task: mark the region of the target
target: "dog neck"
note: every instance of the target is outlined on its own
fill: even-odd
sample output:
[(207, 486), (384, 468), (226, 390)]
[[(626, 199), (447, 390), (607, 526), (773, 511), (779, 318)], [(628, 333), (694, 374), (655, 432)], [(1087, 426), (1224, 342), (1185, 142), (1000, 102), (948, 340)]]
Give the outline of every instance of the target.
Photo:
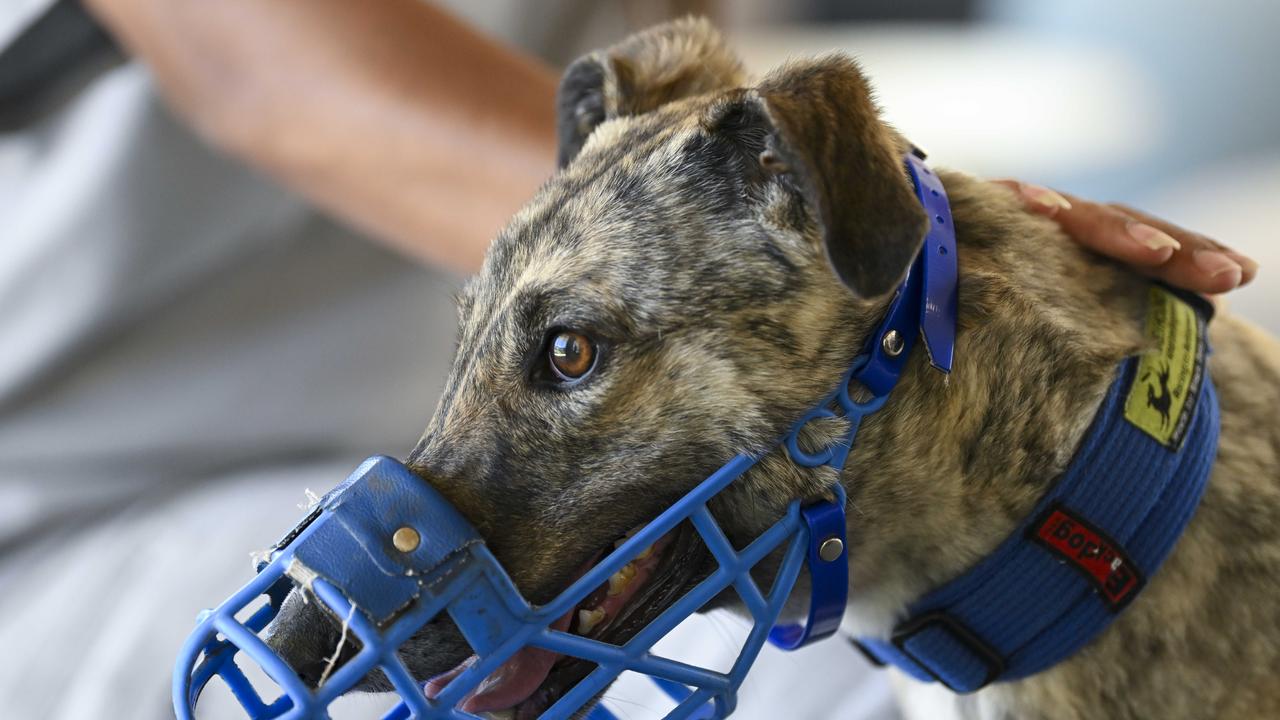
[(922, 350), (914, 355), (887, 408), (866, 422), (843, 477), (850, 496), (851, 585), (855, 588), (852, 619), (858, 632), (885, 631), (904, 606), (957, 574), (991, 551), (1023, 520), (1070, 461), (1106, 393), (1118, 361), (1141, 349), (1146, 283), (1067, 240), (1052, 222), (1026, 213), (1008, 191), (957, 173), (940, 173), (950, 197), (959, 247), (960, 311), (953, 372), (947, 377), (930, 368)]

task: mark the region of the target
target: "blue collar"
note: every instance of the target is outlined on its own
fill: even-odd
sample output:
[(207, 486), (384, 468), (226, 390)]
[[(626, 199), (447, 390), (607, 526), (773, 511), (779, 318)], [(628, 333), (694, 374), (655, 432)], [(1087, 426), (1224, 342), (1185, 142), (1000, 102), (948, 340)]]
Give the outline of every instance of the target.
[(864, 637), (857, 643), (875, 663), (893, 665), (921, 681), (939, 681), (957, 692), (972, 692), (994, 681), (1015, 680), (1040, 672), (1063, 660), (1098, 636), (1135, 596), (1168, 555), (1191, 518), (1206, 485), (1215, 456), (1219, 429), (1217, 397), (1204, 363), (1208, 352), (1206, 330), (1211, 308), (1197, 298), (1180, 299), (1167, 289), (1152, 287), (1146, 330), (1154, 351), (1122, 361), (1110, 389), (1070, 466), (1039, 503), (1035, 511), (998, 547), (969, 570), (913, 603), (889, 639)]

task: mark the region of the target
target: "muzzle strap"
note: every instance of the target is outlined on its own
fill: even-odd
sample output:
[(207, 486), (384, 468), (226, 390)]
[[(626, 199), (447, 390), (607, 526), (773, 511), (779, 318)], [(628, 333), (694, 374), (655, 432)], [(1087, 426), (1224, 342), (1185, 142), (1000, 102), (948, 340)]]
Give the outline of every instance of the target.
[(956, 236), (946, 191), (937, 175), (914, 153), (905, 157), (905, 166), (918, 198), (929, 217), (929, 225), (921, 249), (876, 331), (869, 336), (865, 352), (868, 359), (855, 378), (876, 396), (887, 396), (895, 386), (909, 358), (918, 336), (923, 336), (931, 365), (942, 373), (949, 373), (952, 366), (958, 306), (958, 277)]
[[(955, 233), (947, 194), (938, 176), (923, 162), (925, 155), (917, 150), (905, 157), (904, 164), (920, 203), (930, 218), (929, 227), (918, 255), (875, 331), (868, 338), (865, 352), (857, 358), (835, 394), (802, 417), (783, 442), (793, 462), (806, 467), (826, 465), (841, 473), (852, 450), (862, 417), (880, 410), (898, 382), (918, 336), (923, 337), (932, 367), (949, 374), (952, 364), (958, 305), (958, 283)], [(836, 486), (840, 493), (839, 503), (813, 503), (802, 510), (809, 530), (808, 567), (811, 581), (810, 609), (804, 625), (779, 626), (770, 634), (770, 642), (784, 650), (794, 650), (836, 633), (842, 618), (848, 595), (848, 563), (843, 489)], [(851, 424), (847, 439), (817, 453), (803, 451), (798, 437), (804, 426), (812, 419), (837, 416), (834, 404)], [(855, 402), (850, 387), (858, 383), (872, 393), (871, 401)]]
[(790, 651), (831, 636), (838, 630), (847, 603), (848, 589), (847, 523), (844, 511), (845, 498), (843, 490), (839, 488), (838, 497), (835, 501), (826, 500), (802, 507), (801, 514), (808, 531), (806, 562), (811, 584), (809, 609), (805, 623), (797, 625), (777, 625), (770, 631), (769, 640), (774, 646)]

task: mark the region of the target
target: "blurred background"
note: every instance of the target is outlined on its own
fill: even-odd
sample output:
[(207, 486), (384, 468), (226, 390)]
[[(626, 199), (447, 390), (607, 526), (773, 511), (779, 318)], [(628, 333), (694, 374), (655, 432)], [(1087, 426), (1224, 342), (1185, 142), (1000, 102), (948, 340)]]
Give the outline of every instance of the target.
[[(685, 10), (708, 14), (727, 30), (751, 70), (761, 74), (788, 58), (841, 50), (857, 57), (871, 76), (887, 118), (930, 153), (930, 161), (990, 177), (1018, 177), (1092, 198), (1130, 203), (1239, 248), (1266, 268), (1280, 262), (1280, 234), (1269, 221), (1280, 182), (1280, 52), (1272, 36), (1280, 23), (1280, 8), (1265, 0), (1109, 2), (1105, 0), (850, 0), (734, 0), (624, 4), (607, 11), (599, 3), (581, 2), (560, 14), (544, 12), (538, 3), (471, 2), (458, 10), (539, 54), (563, 63), (598, 44), (597, 37), (617, 37), (660, 16)], [(1277, 284), (1264, 280), (1231, 296), (1230, 306), (1276, 333), (1280, 331)], [(592, 40), (568, 48), (562, 40), (567, 16)]]
[[(0, 633), (10, 650), (0, 657), (0, 714), (14, 718), (168, 717), (168, 668), (198, 609), (218, 602), (249, 577), (249, 553), (270, 543), (298, 517), (305, 487), (321, 491), (338, 482), (365, 454), (407, 454), (429, 417), (453, 351), (453, 300), (460, 273), (409, 259), (305, 190), (307, 182), (254, 168), (252, 159), (201, 136), (160, 97), (155, 71), (75, 1), (0, 0), (0, 589)], [(843, 49), (861, 59), (889, 119), (940, 164), (989, 177), (1014, 177), (1102, 200), (1124, 201), (1221, 240), (1262, 262), (1259, 280), (1229, 297), (1231, 307), (1280, 334), (1276, 198), (1280, 196), (1279, 4), (1263, 0), (1023, 0), (789, 0), (554, 1), (454, 0), (441, 5), (483, 33), (555, 66), (667, 17), (694, 12), (713, 17), (757, 74), (790, 58)], [(767, 652), (744, 693), (740, 717), (777, 718), (779, 696), (792, 717), (895, 717), (886, 685), (847, 645), (830, 643), (790, 656)], [(697, 620), (673, 642), (673, 652), (724, 657), (736, 631), (733, 619)], [(661, 706), (645, 688), (625, 683), (613, 692), (624, 717), (656, 717)], [(843, 669), (824, 681), (813, 667)], [(423, 205), (453, 202), (424, 192)], [(325, 68), (313, 81), (323, 87), (334, 68)]]

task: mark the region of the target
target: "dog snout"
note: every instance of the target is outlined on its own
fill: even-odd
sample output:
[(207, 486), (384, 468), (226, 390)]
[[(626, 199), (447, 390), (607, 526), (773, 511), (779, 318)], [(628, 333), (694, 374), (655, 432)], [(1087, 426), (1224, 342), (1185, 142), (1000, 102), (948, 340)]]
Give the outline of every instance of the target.
[(308, 601), (300, 590), (294, 590), (286, 599), (277, 616), (268, 627), (265, 639), (269, 647), (287, 663), (308, 687), (315, 688), (331, 673), (356, 654), (358, 647), (354, 637), (342, 638), (339, 625), (312, 600)]
[[(318, 600), (296, 588), (288, 595), (276, 617), (267, 628), (264, 637), (266, 643), (298, 676), (306, 686), (314, 689), (329, 681), (343, 666), (358, 655), (363, 646), (354, 633), (344, 633), (343, 624), (324, 608)], [(450, 670), (471, 655), (471, 649), (450, 619), (446, 616), (435, 618), (399, 647), (397, 653), (415, 679), (423, 681)], [(380, 670), (375, 669), (368, 672), (350, 688), (358, 692), (382, 692), (392, 690), (392, 686)]]

